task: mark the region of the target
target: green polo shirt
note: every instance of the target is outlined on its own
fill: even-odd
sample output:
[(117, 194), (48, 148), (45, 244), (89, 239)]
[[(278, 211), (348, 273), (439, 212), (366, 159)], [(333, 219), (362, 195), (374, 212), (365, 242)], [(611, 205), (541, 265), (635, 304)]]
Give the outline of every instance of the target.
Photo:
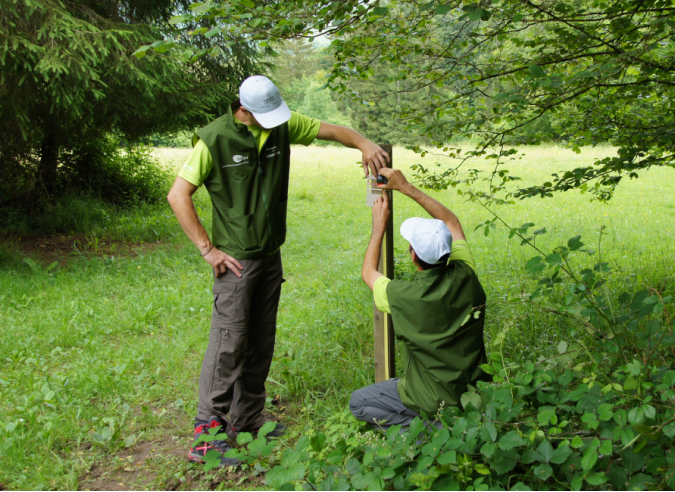
[[(211, 171), (213, 164), (211, 155), (205, 143), (200, 139), (195, 145), (191, 154), (180, 171), (177, 175), (197, 187), (201, 186)], [(299, 113), (291, 112), (291, 118), (288, 123), (289, 128), (290, 142), (292, 144), (310, 145), (317, 137), (321, 125), (321, 121), (317, 119), (308, 117)], [(261, 150), (270, 133), (270, 130), (254, 126), (248, 126), (248, 130), (252, 133), (255, 138), (258, 145), (258, 149)], [(233, 118), (236, 123), (242, 123), (234, 117)]]

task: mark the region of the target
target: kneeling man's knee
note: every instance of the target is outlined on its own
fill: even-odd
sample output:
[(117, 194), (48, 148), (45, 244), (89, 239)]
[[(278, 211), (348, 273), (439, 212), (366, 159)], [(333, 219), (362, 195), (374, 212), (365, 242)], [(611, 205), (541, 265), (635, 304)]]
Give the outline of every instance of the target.
[(349, 404), (349, 408), (354, 417), (360, 420), (360, 418), (362, 415), (362, 409), (364, 405), (364, 401), (363, 388), (354, 391), (351, 396)]

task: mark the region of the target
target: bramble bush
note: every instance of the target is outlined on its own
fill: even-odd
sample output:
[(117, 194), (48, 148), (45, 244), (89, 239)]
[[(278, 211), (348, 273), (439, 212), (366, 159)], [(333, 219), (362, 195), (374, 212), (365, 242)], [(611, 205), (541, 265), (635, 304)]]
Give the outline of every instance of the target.
[[(525, 266), (536, 281), (535, 291), (509, 302), (531, 304), (578, 327), (569, 332), (569, 339), (552, 348), (538, 347), (531, 360), (515, 361), (504, 351), (504, 342), (518, 318), (505, 323), (494, 338), (488, 364), (481, 366), (494, 377), (491, 383), (480, 382), (461, 397), (461, 407), (442, 408), (434, 418), (439, 428), (416, 418), (407, 430), (395, 425), (383, 433), (368, 430), (345, 412), (321, 429), (305, 429), (293, 448), (280, 449), (265, 437), (274, 424), (264, 427), (256, 438), (244, 432), (238, 436), (239, 449), (229, 450), (226, 456), (239, 458), (256, 474), (265, 473), (267, 486), (282, 490), (597, 490), (675, 489), (675, 453), (672, 449), (675, 436), (675, 370), (670, 366), (675, 344), (670, 312), (673, 302), (666, 285), (611, 295), (606, 283), (613, 269), (601, 256), (602, 227), (597, 252), (586, 247), (578, 235), (547, 254), (536, 246), (534, 239), (547, 231), (543, 228), (528, 234), (534, 223), (512, 228), (497, 216), (479, 225), (488, 234), (500, 222), (510, 228), (510, 235), (538, 252)], [(587, 255), (592, 260), (593, 268), (573, 267)], [(212, 452), (207, 467), (215, 467), (221, 454)]]

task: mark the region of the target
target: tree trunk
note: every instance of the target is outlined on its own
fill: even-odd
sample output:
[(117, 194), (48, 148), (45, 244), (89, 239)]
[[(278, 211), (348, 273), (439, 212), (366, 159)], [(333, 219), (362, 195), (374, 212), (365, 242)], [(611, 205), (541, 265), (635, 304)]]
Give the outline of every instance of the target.
[(57, 184), (57, 174), (59, 147), (57, 141), (55, 132), (47, 130), (43, 139), (41, 149), (41, 157), (39, 165), (39, 178), (40, 182), (39, 186), (43, 192), (47, 193), (47, 199), (56, 192)]

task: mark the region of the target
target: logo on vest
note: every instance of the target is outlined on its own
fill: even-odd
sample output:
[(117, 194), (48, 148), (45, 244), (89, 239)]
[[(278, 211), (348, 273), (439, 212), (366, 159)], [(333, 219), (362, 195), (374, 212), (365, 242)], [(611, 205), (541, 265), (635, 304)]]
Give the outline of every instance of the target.
[(247, 164), (249, 160), (249, 156), (235, 155), (234, 154), (232, 158), (235, 164), (223, 165), (222, 168), (239, 166), (245, 164)]
[(281, 155), (281, 151), (280, 150), (279, 151), (277, 146), (273, 146), (266, 149), (266, 158), (272, 158), (277, 155)]

